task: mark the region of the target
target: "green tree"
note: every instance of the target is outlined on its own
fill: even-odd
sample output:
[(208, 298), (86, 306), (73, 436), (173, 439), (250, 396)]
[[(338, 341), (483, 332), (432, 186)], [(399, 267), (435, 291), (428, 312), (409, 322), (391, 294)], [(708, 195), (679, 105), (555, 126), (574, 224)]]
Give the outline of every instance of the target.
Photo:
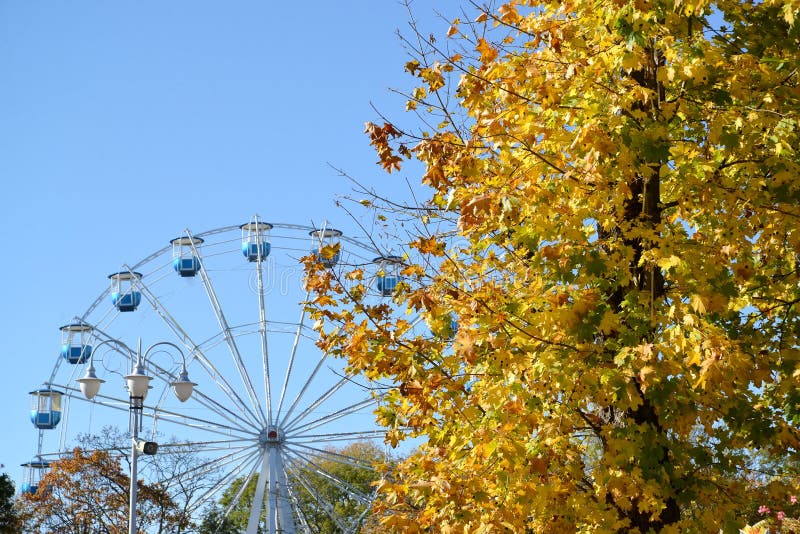
[[(346, 358), (352, 370), (398, 383), (379, 413), (393, 443), (413, 434), (428, 438), (419, 452), (400, 464), (396, 478), (381, 485), (384, 528), (400, 531), (667, 532), (737, 531), (754, 494), (782, 501), (799, 488), (796, 475), (769, 471), (769, 488), (754, 483), (760, 455), (798, 457), (797, 379), (800, 374), (800, 165), (798, 127), (800, 116), (800, 5), (793, 1), (623, 0), (511, 0), (454, 21), (445, 39), (419, 33), (406, 43), (414, 56), (405, 69), (418, 80), (405, 106), (424, 118), (421, 132), (390, 122), (366, 126), (383, 168), (397, 172), (408, 158), (421, 163), (427, 200), (406, 210), (375, 196), (363, 204), (378, 206), (377, 221), (394, 216), (415, 233), (405, 239), (410, 245), (392, 305), (369, 299), (371, 274), (361, 266), (340, 279), (309, 256), (308, 268), (323, 349)], [(416, 329), (405, 312), (421, 314), (430, 329)]]
[[(348, 524), (363, 525), (369, 511), (369, 505), (355, 495), (372, 497), (375, 489), (373, 485), (379, 477), (379, 473), (370, 469), (365, 469), (363, 465), (377, 465), (385, 462), (385, 454), (383, 450), (368, 442), (356, 442), (337, 450), (332, 448), (324, 453), (317, 453), (308, 459), (302, 469), (302, 476), (307, 484), (298, 489), (299, 507), (312, 532), (325, 533), (333, 533), (343, 531), (343, 525), (337, 524), (333, 517), (347, 518)], [(359, 464), (352, 465), (350, 458), (359, 459)], [(336, 480), (321, 475), (320, 471), (333, 476)], [(341, 482), (345, 483), (350, 487), (344, 487)], [(346, 457), (348, 461), (342, 461), (342, 457)], [(335, 514), (329, 514), (330, 508)], [(313, 488), (313, 494), (308, 490)]]
[(200, 534), (210, 534), (230, 532), (239, 532), (247, 527), (250, 511), (255, 493), (256, 479), (252, 480), (243, 491), (242, 486), (245, 482), (245, 478), (237, 478), (224, 491), (219, 501), (205, 510), (202, 519)]
[(0, 534), (14, 534), (20, 531), (20, 522), (18, 514), (15, 508), (15, 499), (14, 501), (15, 488), (13, 482), (6, 472), (0, 475)]
[(199, 534), (239, 534), (243, 529), (233, 519), (225, 515), (225, 510), (218, 504), (216, 503), (206, 508), (203, 513), (200, 525), (198, 531)]

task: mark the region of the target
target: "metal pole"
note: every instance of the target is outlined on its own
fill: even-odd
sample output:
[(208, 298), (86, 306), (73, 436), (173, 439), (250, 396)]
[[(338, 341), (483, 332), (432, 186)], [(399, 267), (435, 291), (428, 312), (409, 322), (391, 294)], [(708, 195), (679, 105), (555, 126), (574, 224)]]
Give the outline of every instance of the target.
[(138, 488), (138, 467), (137, 463), (138, 457), (137, 443), (138, 439), (139, 417), (139, 413), (143, 399), (136, 397), (130, 397), (130, 406), (132, 414), (132, 422), (133, 426), (132, 433), (132, 443), (131, 462), (129, 516), (129, 534), (137, 534), (137, 529), (136, 524), (137, 520), (136, 515), (136, 508)]
[(269, 465), (268, 496), (267, 515), (269, 534), (277, 534), (277, 523), (278, 513), (277, 506), (277, 483), (275, 459), (277, 452), (276, 446), (268, 445)]
[[(139, 424), (139, 416), (140, 412), (143, 407), (143, 397), (136, 397), (130, 396), (130, 405), (132, 412), (132, 424), (133, 422), (132, 438), (131, 469), (129, 499), (129, 534), (137, 534), (137, 527), (136, 506), (138, 494), (138, 452), (137, 447)], [(137, 370), (142, 358), (141, 339), (139, 337), (137, 352)]]

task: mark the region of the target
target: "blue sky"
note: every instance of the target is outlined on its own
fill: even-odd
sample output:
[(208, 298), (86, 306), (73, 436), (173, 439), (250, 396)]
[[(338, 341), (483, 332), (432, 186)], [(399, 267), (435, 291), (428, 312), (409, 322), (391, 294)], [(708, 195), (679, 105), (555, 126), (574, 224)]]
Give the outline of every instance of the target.
[[(404, 176), (382, 174), (362, 129), (365, 121), (378, 119), (371, 103), (393, 118), (403, 116), (404, 101), (388, 88), (409, 88), (414, 82), (402, 73), (407, 56), (394, 32), (407, 29), (407, 11), (397, 0), (348, 0), (341, 2), (294, 2), (177, 0), (47, 2), (35, 0), (0, 0), (0, 176), (2, 187), (0, 217), (3, 257), (0, 264), (1, 314), (5, 340), (4, 370), (0, 377), (1, 427), (0, 462), (14, 479), (19, 480), (21, 464), (35, 454), (37, 434), (28, 419), (29, 393), (45, 380), (58, 354), (59, 327), (87, 308), (107, 285), (106, 275), (153, 252), (188, 227), (197, 231), (247, 222), (256, 212), (269, 221), (302, 224), (327, 220), (347, 228), (347, 216), (333, 206), (336, 195), (349, 193), (351, 186), (331, 165), (389, 194), (404, 195)], [(432, 3), (417, 0), (414, 9), (424, 30), (443, 36), (448, 24), (433, 13)], [(436, 1), (436, 9), (452, 18), (458, 15), (458, 0)]]

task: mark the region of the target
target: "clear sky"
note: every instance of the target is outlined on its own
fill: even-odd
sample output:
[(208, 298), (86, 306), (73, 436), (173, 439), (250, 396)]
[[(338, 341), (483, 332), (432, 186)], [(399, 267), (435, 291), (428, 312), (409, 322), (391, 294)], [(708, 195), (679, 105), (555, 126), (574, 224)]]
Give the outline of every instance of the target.
[[(107, 285), (106, 275), (153, 252), (188, 227), (197, 231), (247, 222), (254, 213), (269, 221), (303, 224), (325, 220), (346, 228), (347, 216), (333, 206), (336, 195), (349, 193), (351, 185), (329, 166), (341, 168), (358, 179), (389, 192), (404, 190), (403, 176), (382, 174), (362, 129), (365, 121), (379, 119), (371, 103), (390, 116), (403, 116), (404, 101), (388, 88), (409, 88), (413, 81), (402, 73), (407, 56), (394, 32), (407, 29), (407, 10), (396, 0), (358, 0), (274, 3), (266, 0), (78, 0), (67, 2), (32, 0), (0, 0), (0, 235), (3, 239), (0, 266), (0, 313), (5, 348), (0, 379), (0, 464), (18, 482), (22, 463), (35, 455), (37, 434), (28, 419), (29, 393), (45, 380), (58, 355), (59, 327), (87, 308)], [(424, 29), (443, 36), (448, 24), (433, 13), (434, 2), (418, 0), (413, 7)], [(458, 15), (458, 0), (435, 1), (436, 9), (452, 18)]]

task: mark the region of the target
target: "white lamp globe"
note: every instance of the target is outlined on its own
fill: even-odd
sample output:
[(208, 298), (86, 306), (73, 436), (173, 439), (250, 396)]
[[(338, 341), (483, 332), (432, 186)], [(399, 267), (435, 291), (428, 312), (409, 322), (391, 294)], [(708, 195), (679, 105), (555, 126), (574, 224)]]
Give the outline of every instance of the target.
[(136, 397), (144, 399), (146, 397), (149, 387), (149, 383), (152, 378), (144, 374), (144, 368), (140, 362), (136, 367), (133, 373), (125, 376), (130, 397)]
[(93, 365), (90, 365), (85, 376), (76, 380), (80, 383), (80, 388), (83, 395), (89, 400), (93, 399), (99, 391), (101, 384), (105, 382), (104, 380), (97, 377), (95, 373), (95, 369)]
[(194, 388), (197, 384), (190, 381), (188, 375), (188, 371), (184, 368), (179, 377), (178, 381), (172, 382), (171, 385), (177, 398), (180, 402), (184, 402), (190, 398)]

